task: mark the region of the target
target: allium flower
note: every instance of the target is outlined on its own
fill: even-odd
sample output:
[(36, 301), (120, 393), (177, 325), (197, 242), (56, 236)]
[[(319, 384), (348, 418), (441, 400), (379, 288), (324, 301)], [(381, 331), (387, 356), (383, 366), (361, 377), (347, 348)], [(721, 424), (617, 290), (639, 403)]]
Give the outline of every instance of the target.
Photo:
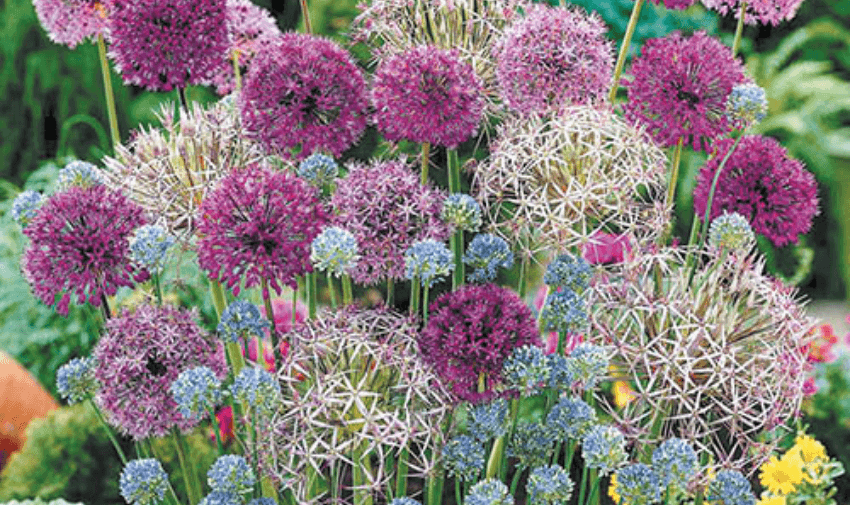
[(514, 257), (507, 242), (500, 237), (490, 234), (480, 234), (475, 236), (468, 246), (463, 258), (463, 262), (472, 269), (467, 275), (468, 281), (481, 283), (495, 281), (498, 268), (510, 269), (514, 262)]
[[(575, 359), (557, 354), (557, 349), (560, 342), (558, 333), (552, 333), (554, 336), (554, 341), (551, 346), (547, 342), (547, 358), (549, 369), (549, 387), (556, 389), (563, 390), (570, 389), (576, 381), (576, 366), (572, 363)], [(570, 352), (568, 341), (564, 351)]]
[(599, 231), (590, 237), (590, 241), (584, 244), (581, 249), (582, 256), (589, 264), (594, 265), (619, 263), (623, 261), (626, 254), (631, 253), (632, 249), (631, 245), (627, 236), (623, 235), (617, 235)]
[(551, 458), (556, 440), (550, 428), (541, 422), (520, 421), (516, 426), (507, 448), (507, 455), (518, 459), (517, 465), (524, 468), (529, 468), (542, 465), (548, 462)]
[(448, 475), (468, 482), (472, 482), (476, 481), (485, 464), (485, 447), (481, 441), (466, 435), (460, 435), (452, 438), (443, 448), (442, 453), (442, 461)]
[(143, 225), (135, 230), (133, 235), (130, 239), (130, 253), (133, 260), (138, 264), (142, 266), (152, 273), (158, 273), (163, 270), (169, 249), (175, 244), (176, 240), (165, 228), (159, 225)]
[(197, 248), (199, 266), (208, 273), (209, 277), (226, 284), (237, 297), (244, 277), (244, 288), (260, 285), (264, 279), (279, 296), (284, 284), (296, 289), (296, 277), (312, 270), (309, 255), (310, 245), (323, 226), (327, 218), (315, 189), (296, 177), (260, 165), (255, 165), (229, 174), (206, 198), (200, 208), (201, 220), (198, 224), (199, 239)]
[(242, 300), (236, 300), (228, 305), (222, 313), (217, 330), (227, 341), (235, 343), (246, 334), (256, 336), (263, 336), (266, 329), (270, 327), (271, 323), (261, 314), (260, 310), (257, 306), (250, 302)]
[(260, 497), (262, 498), (256, 498), (247, 503), (249, 504), (247, 505), (277, 505), (277, 502), (272, 498)]
[(550, 429), (557, 441), (564, 443), (582, 439), (589, 429), (596, 424), (596, 413), (594, 409), (580, 398), (569, 396), (559, 398), (558, 403), (553, 406), (546, 419), (546, 424)]
[(180, 413), (185, 419), (202, 419), (222, 400), (221, 382), (214, 371), (205, 365), (185, 370), (179, 374), (169, 389)]
[(494, 478), (488, 478), (472, 486), (465, 498), (464, 505), (514, 505), (514, 498), (509, 494), (509, 489), (504, 483)]
[[(790, 20), (795, 16), (798, 9), (803, 0), (761, 0), (763, 1), (750, 2), (746, 2), (745, 23), (752, 25), (759, 24), (770, 24), (774, 26), (778, 25), (780, 22)], [(739, 18), (741, 7), (741, 0), (702, 0), (703, 4), (710, 9), (718, 11), (721, 15), (734, 14), (736, 19)]]
[(602, 476), (610, 473), (626, 462), (628, 456), (625, 450), (626, 441), (621, 431), (612, 426), (597, 425), (590, 428), (582, 439), (582, 453), (586, 467), (596, 468)]
[(168, 485), (168, 477), (158, 460), (151, 458), (138, 459), (128, 462), (122, 471), (119, 482), (119, 489), (123, 498), (131, 505), (144, 505), (155, 504), (163, 501)]
[(755, 237), (751, 227), (746, 218), (737, 212), (729, 213), (725, 212), (711, 222), (708, 239), (708, 244), (712, 247), (722, 250), (737, 251), (747, 252), (755, 243)]
[(214, 73), (220, 69), (221, 62), (227, 51), (227, 32), (225, 20), (225, 0), (132, 0), (114, 2), (109, 18), (110, 55), (125, 82), (141, 86), (153, 91), (168, 91), (175, 87), (183, 88), (191, 84), (209, 84)]
[(739, 128), (746, 128), (761, 121), (766, 117), (768, 105), (765, 90), (759, 86), (753, 83), (743, 83), (735, 86), (727, 99), (726, 108), (726, 112), (733, 124)]
[(582, 8), (554, 7), (544, 3), (527, 8), (525, 17), (514, 22), (507, 30), (494, 49), (497, 66), (496, 74), (503, 99), (510, 108), (523, 114), (556, 112), (565, 106), (591, 103), (604, 99), (610, 87), (614, 61), (613, 45), (606, 37), (606, 25), (597, 13), (587, 14)]
[(682, 10), (686, 9), (695, 3), (696, 3), (696, 0), (652, 0), (655, 5), (664, 4), (665, 8), (669, 9)]
[(412, 499), (408, 497), (402, 497), (400, 498), (396, 498), (391, 501), (389, 505), (423, 505), (416, 500)]
[(570, 479), (569, 474), (565, 469), (558, 465), (550, 465), (538, 467), (533, 469), (529, 475), (526, 488), (529, 499), (529, 505), (556, 505), (568, 503), (571, 496), (574, 485)]
[(467, 424), (467, 430), (469, 434), (482, 442), (488, 442), (507, 433), (508, 423), (508, 405), (504, 398), (497, 398), (490, 402), (478, 404), (472, 407)]
[(233, 454), (220, 456), (213, 464), (207, 472), (207, 483), (214, 492), (229, 493), (239, 495), (250, 493), (253, 489), (256, 478), (244, 457)]
[(108, 13), (107, 8), (112, 3), (88, 0), (34, 0), (33, 4), (40, 23), (47, 32), (49, 39), (55, 43), (66, 45), (72, 49), (88, 38), (94, 39), (99, 35), (106, 35)]
[(674, 32), (663, 38), (651, 39), (644, 44), (641, 55), (634, 59), (631, 69), (632, 81), (624, 83), (628, 93), (628, 101), (624, 106), (626, 118), (646, 126), (656, 142), (664, 146), (674, 146), (682, 139), (696, 150), (707, 150), (711, 141), (730, 132), (732, 126), (725, 113), (727, 100), (734, 87), (744, 81), (743, 66), (719, 40), (701, 31), (685, 38), (678, 32)]
[(582, 294), (588, 286), (592, 273), (590, 266), (583, 258), (573, 256), (569, 254), (558, 255), (547, 267), (543, 279), (546, 284), (553, 288), (561, 287), (566, 288), (578, 294)]
[(710, 483), (707, 495), (707, 500), (715, 500), (720, 505), (755, 505), (756, 501), (749, 482), (740, 472), (733, 470), (721, 470), (717, 474), (714, 480)]
[(457, 51), (437, 49), (433, 46), (419, 46), (391, 56), (381, 62), (375, 73), (372, 91), (372, 99), (375, 110), (374, 119), (378, 130), (390, 141), (406, 140), (454, 148), (475, 134), (482, 119), (485, 105), (480, 82), (471, 65), (461, 60)]
[[(131, 287), (135, 281), (144, 281), (148, 274), (131, 263), (128, 239), (134, 229), (145, 223), (141, 208), (129, 201), (120, 193), (99, 185), (84, 188), (74, 187), (64, 192), (55, 193), (44, 204), (23, 232), (31, 240), (22, 257), (21, 265), (36, 297), (49, 306), (56, 304), (58, 314), (67, 315), (72, 293), (76, 296), (77, 304), (87, 303), (99, 307), (106, 296), (115, 295), (120, 286)], [(57, 294), (62, 297), (56, 302)]]
[(362, 284), (374, 284), (384, 279), (401, 280), (405, 274), (404, 253), (414, 242), (428, 238), (443, 241), (449, 237), (449, 230), (439, 217), (445, 195), (433, 188), (420, 184), (419, 177), (402, 161), (389, 161), (363, 165), (350, 165), (348, 177), (339, 181), (331, 201), (334, 211), (333, 223), (346, 228), (354, 234), (360, 249), (360, 259), (354, 269), (350, 272), (355, 282)]
[(315, 268), (320, 271), (325, 271), (339, 277), (351, 271), (356, 265), (359, 259), (357, 240), (351, 232), (341, 227), (332, 226), (324, 229), (313, 241), (311, 247), (311, 260)]
[(204, 497), (198, 505), (241, 505), (245, 502), (242, 497), (236, 494), (218, 491), (213, 491)]
[(56, 191), (64, 191), (74, 186), (84, 188), (89, 186), (103, 183), (103, 177), (94, 164), (83, 161), (75, 160), (69, 163), (59, 171), (56, 181)]
[(641, 463), (635, 463), (617, 470), (616, 475), (617, 489), (622, 503), (648, 504), (657, 502), (661, 499), (662, 485), (659, 475), (648, 465)]
[(335, 160), (329, 156), (319, 153), (317, 153), (310, 156), (299, 163), (297, 170), (297, 175), (311, 183), (313, 186), (321, 187), (334, 181), (339, 176), (339, 167)]
[(277, 406), (281, 393), (280, 385), (269, 372), (258, 368), (245, 367), (235, 378), (230, 390), (233, 397), (246, 407), (251, 407), (262, 413), (271, 413)]
[(227, 369), (222, 345), (204, 332), (196, 323), (194, 313), (167, 306), (159, 307), (140, 305), (133, 314), (127, 311), (107, 322), (106, 331), (94, 349), (94, 356), (98, 363), (95, 375), (101, 385), (96, 399), (107, 415), (107, 419), (124, 434), (140, 440), (153, 436), (164, 436), (173, 426), (185, 431), (195, 426), (199, 421), (182, 416), (169, 390), (170, 386), (183, 371), (200, 366), (209, 367), (220, 381), (226, 376)]
[(652, 453), (652, 466), (656, 473), (661, 479), (662, 487), (672, 485), (680, 489), (685, 489), (688, 483), (696, 474), (699, 467), (698, 457), (692, 446), (685, 440), (678, 438), (671, 438), (662, 442)]
[(550, 292), (546, 298), (546, 302), (540, 314), (540, 321), (544, 329), (548, 331), (552, 331), (570, 333), (575, 333), (582, 329), (587, 323), (587, 316), (583, 299), (570, 289), (561, 289), (563, 290)]
[(540, 388), (545, 386), (549, 378), (550, 367), (549, 362), (541, 347), (533, 345), (526, 345), (514, 349), (503, 364), (502, 375), (508, 388), (517, 389), (524, 396), (529, 396), (538, 392)]
[(476, 232), (481, 226), (481, 209), (477, 202), (470, 196), (462, 193), (456, 193), (451, 195), (445, 200), (441, 214), (441, 218), (457, 230), (472, 232)]
[(240, 99), (240, 108), (245, 127), (251, 136), (259, 140), (268, 153), (304, 159), (318, 151), (327, 151), (338, 157), (359, 139), (366, 126), (366, 110), (368, 106), (364, 77), (347, 52), (332, 41), (308, 34), (287, 33), (279, 37), (266, 40), (252, 62)]
[(232, 55), (236, 53), (241, 75), (245, 74), (263, 39), (277, 36), (281, 33), (274, 18), (268, 11), (248, 0), (226, 0), (226, 24), (228, 40), (228, 50), (223, 56), (220, 68), (213, 77), (213, 82), (219, 95), (224, 96), (232, 93), (235, 89), (235, 79)]
[(626, 235), (634, 246), (656, 241), (669, 224), (669, 205), (664, 200), (666, 192), (666, 156), (640, 129), (626, 123), (606, 108), (578, 106), (565, 109), (560, 115), (546, 119), (532, 116), (504, 121), (492, 148), (490, 162), (478, 164), (473, 175), (473, 194), (481, 205), (485, 222), (492, 223), (490, 231), (521, 247), (523, 254), (569, 250), (595, 240), (596, 233), (605, 232)]
[(69, 404), (73, 404), (81, 402), (95, 395), (98, 389), (98, 385), (95, 374), (96, 361), (91, 357), (85, 358), (74, 358), (57, 370), (56, 381), (57, 390), (61, 397), (67, 400)]
[[(495, 396), (495, 390), (503, 381), (501, 372), (504, 362), (515, 348), (528, 344), (540, 345), (539, 335), (530, 310), (512, 290), (491, 284), (481, 285), (465, 285), (453, 292), (442, 295), (431, 306), (431, 313), (428, 324), (419, 337), (419, 348), (423, 359), (435, 367), (436, 372), (458, 399), (474, 402), (485, 401)], [(479, 391), (479, 382), (483, 387), (483, 391)]]
[(570, 355), (571, 360), (567, 361), (573, 372), (574, 380), (579, 382), (583, 385), (584, 389), (592, 389), (599, 380), (605, 376), (609, 366), (609, 353), (602, 347), (589, 343), (581, 343), (574, 348)]
[(12, 217), (22, 228), (27, 226), (34, 218), (45, 200), (44, 196), (39, 192), (31, 190), (27, 190), (20, 193), (15, 199), (12, 204), (10, 212)]
[(453, 253), (443, 243), (432, 239), (426, 239), (413, 243), (405, 254), (405, 262), (406, 278), (411, 279), (418, 278), (422, 285), (432, 286), (436, 282), (440, 281), (454, 270)]
[[(811, 227), (814, 216), (818, 214), (817, 184), (812, 173), (806, 170), (802, 162), (789, 157), (786, 149), (774, 138), (759, 136), (745, 136), (729, 158), (720, 175), (709, 218), (713, 219), (725, 212), (736, 212), (747, 218), (754, 232), (765, 236), (778, 247), (798, 242), (798, 235), (807, 233)], [(713, 156), (700, 171), (694, 193), (694, 208), (698, 215), (704, 215), (712, 182), (721, 163), (734, 143), (731, 138), (716, 142)]]

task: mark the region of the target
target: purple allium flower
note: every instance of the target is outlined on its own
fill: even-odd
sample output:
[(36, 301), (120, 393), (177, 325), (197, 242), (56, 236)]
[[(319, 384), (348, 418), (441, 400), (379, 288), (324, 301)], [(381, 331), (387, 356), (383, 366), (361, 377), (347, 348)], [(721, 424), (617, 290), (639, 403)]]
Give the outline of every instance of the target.
[(364, 165), (351, 165), (347, 178), (338, 181), (336, 191), (331, 201), (335, 214), (333, 224), (344, 227), (354, 234), (359, 246), (360, 260), (350, 273), (355, 281), (361, 284), (373, 284), (385, 279), (402, 280), (405, 276), (405, 265), (404, 254), (413, 243), (428, 238), (444, 242), (449, 237), (449, 230), (439, 217), (445, 196), (441, 191), (420, 183), (419, 178), (403, 161), (387, 161)]
[(235, 90), (235, 79), (233, 65), (233, 52), (237, 54), (240, 72), (243, 76), (247, 70), (263, 39), (279, 36), (281, 33), (275, 20), (268, 11), (248, 0), (226, 0), (226, 23), (229, 46), (220, 69), (214, 75), (213, 82), (219, 95), (223, 96), (229, 94)]
[(66, 45), (73, 48), (88, 38), (94, 38), (105, 33), (107, 25), (107, 7), (111, 2), (92, 0), (34, 0), (33, 2), (37, 16), (41, 24), (47, 32), (49, 39), (55, 43)]
[[(746, 2), (745, 23), (752, 25), (760, 23), (765, 24), (778, 25), (780, 22), (790, 20), (795, 16), (797, 11), (803, 0), (757, 0)], [(716, 10), (724, 16), (732, 12), (738, 20), (741, 6), (741, 0), (702, 0), (703, 4), (710, 9)]]
[(579, 8), (553, 7), (546, 4), (538, 4), (528, 8), (526, 16), (513, 24), (506, 32), (494, 49), (497, 62), (496, 74), (503, 98), (510, 108), (523, 114), (556, 112), (566, 105), (583, 104), (605, 98), (610, 87), (614, 61), (612, 43), (605, 37), (606, 25), (596, 13), (589, 15)]
[(714, 38), (701, 31), (684, 38), (678, 31), (661, 38), (648, 40), (642, 50), (642, 54), (635, 59), (631, 67), (632, 81), (624, 83), (628, 91), (628, 101), (624, 106), (625, 116), (634, 122), (645, 125), (657, 143), (670, 147), (677, 144), (681, 137), (696, 150), (706, 150), (710, 141), (731, 131), (732, 125), (725, 113), (727, 99), (735, 85), (742, 83), (745, 79), (741, 62), (733, 57), (730, 49)]
[(652, 0), (655, 5), (664, 4), (665, 8), (670, 9), (682, 10), (686, 9), (695, 3), (696, 3), (696, 0)]
[(215, 72), (220, 70), (221, 61), (226, 55), (228, 45), (225, 17), (225, 0), (121, 0), (114, 2), (114, 9), (109, 18), (110, 55), (125, 82), (141, 86), (153, 91), (167, 91), (176, 87), (183, 88), (191, 84), (209, 84)]
[(225, 284), (238, 296), (241, 280), (245, 279), (244, 288), (258, 286), (264, 278), (279, 296), (284, 284), (296, 289), (296, 277), (312, 270), (310, 259), (310, 243), (319, 233), (327, 218), (324, 208), (318, 198), (316, 189), (297, 177), (259, 165), (253, 165), (244, 169), (236, 170), (221, 181), (217, 189), (207, 196), (200, 208), (198, 259), (200, 267), (208, 273), (209, 277)]
[[(530, 310), (512, 290), (492, 284), (462, 286), (456, 291), (442, 295), (431, 306), (429, 323), (419, 337), (420, 352), (424, 360), (434, 366), (437, 374), (445, 381), (458, 399), (476, 402), (487, 401), (496, 395), (496, 388), (503, 384), (502, 368), (505, 361), (516, 348), (526, 345), (541, 345), (539, 333)], [(484, 391), (478, 392), (480, 376), (483, 380)]]
[(475, 134), (482, 119), (485, 104), (480, 81), (469, 63), (463, 62), (456, 51), (438, 49), (433, 46), (418, 46), (402, 53), (391, 56), (380, 64), (375, 74), (372, 92), (372, 99), (375, 109), (374, 117), (378, 130), (390, 141), (405, 140), (453, 148)]
[(193, 312), (167, 306), (160, 307), (141, 305), (132, 313), (126, 310), (118, 317), (108, 320), (106, 332), (96, 346), (93, 354), (98, 363), (95, 374), (101, 385), (96, 399), (107, 415), (107, 419), (124, 434), (140, 440), (153, 436), (162, 436), (175, 427), (185, 431), (195, 426), (199, 420), (185, 418), (180, 413), (170, 391), (170, 386), (182, 372), (200, 366), (209, 367), (221, 381), (225, 378), (227, 371), (222, 345), (198, 326)]
[[(67, 315), (72, 293), (76, 295), (78, 304), (88, 303), (99, 307), (105, 297), (114, 295), (120, 286), (130, 287), (136, 282), (145, 280), (148, 274), (133, 264), (130, 258), (129, 238), (137, 227), (145, 224), (141, 207), (127, 200), (121, 193), (99, 184), (85, 188), (73, 187), (67, 191), (56, 193), (47, 200), (23, 232), (31, 241), (21, 260), (22, 267), (35, 295), (47, 306), (55, 305), (58, 314)], [(61, 299), (56, 303), (56, 296), (62, 294)]]
[[(761, 136), (745, 136), (729, 158), (719, 178), (710, 215), (712, 220), (725, 212), (735, 212), (747, 218), (754, 232), (765, 236), (778, 247), (797, 242), (799, 235), (807, 233), (811, 227), (814, 216), (819, 213), (816, 182), (813, 174), (807, 171), (802, 162), (788, 157), (787, 150), (773, 138)], [(694, 193), (694, 208), (698, 216), (704, 215), (712, 182), (720, 164), (734, 143), (733, 139), (726, 139), (715, 143), (713, 156), (700, 171)]]
[(246, 130), (260, 141), (268, 152), (303, 160), (318, 151), (328, 151), (337, 158), (358, 139), (366, 127), (366, 113), (368, 106), (364, 77), (347, 52), (332, 41), (306, 34), (288, 33), (273, 39), (266, 39), (255, 56), (240, 97), (241, 114)]

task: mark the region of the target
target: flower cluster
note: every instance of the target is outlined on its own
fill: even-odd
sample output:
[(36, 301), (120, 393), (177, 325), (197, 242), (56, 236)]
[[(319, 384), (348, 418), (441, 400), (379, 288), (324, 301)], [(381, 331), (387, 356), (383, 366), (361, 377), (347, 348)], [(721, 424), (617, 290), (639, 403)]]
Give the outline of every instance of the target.
[(509, 269), (514, 265), (514, 256), (507, 242), (500, 237), (490, 234), (480, 234), (475, 236), (468, 246), (463, 258), (463, 262), (472, 269), (467, 275), (468, 281), (482, 283), (495, 281), (498, 268)]
[(111, 2), (99, 2), (88, 0), (35, 0), (33, 4), (40, 23), (45, 29), (51, 41), (68, 46), (72, 49), (87, 39), (106, 35), (109, 11), (107, 9)]
[(189, 419), (200, 419), (211, 411), (222, 399), (221, 382), (213, 370), (205, 365), (185, 370), (179, 374), (169, 388), (178, 410), (183, 417)]
[(325, 271), (338, 277), (347, 273), (355, 267), (359, 259), (357, 240), (353, 234), (347, 230), (333, 225), (324, 229), (313, 241), (311, 245), (311, 260), (316, 270)]
[(219, 95), (224, 96), (233, 92), (236, 88), (233, 59), (235, 56), (240, 73), (244, 73), (249, 67), (253, 58), (264, 39), (277, 36), (281, 33), (275, 20), (269, 12), (248, 0), (226, 0), (226, 24), (228, 40), (228, 48), (227, 53), (223, 55), (221, 66), (213, 77), (213, 82)]
[(168, 486), (168, 477), (158, 460), (151, 458), (133, 460), (126, 464), (120, 476), (119, 487), (122, 496), (130, 505), (153, 505), (162, 501)]
[(451, 251), (441, 242), (431, 239), (426, 239), (415, 243), (405, 252), (405, 262), (406, 278), (411, 280), (418, 279), (423, 286), (431, 287), (436, 282), (440, 281), (454, 270), (453, 256)]
[(277, 405), (277, 401), (280, 399), (281, 389), (279, 384), (269, 372), (258, 368), (246, 367), (236, 376), (231, 387), (231, 396), (246, 407), (250, 407), (261, 413), (267, 414), (273, 412)]
[(765, 118), (768, 106), (765, 90), (759, 86), (753, 83), (743, 83), (735, 86), (727, 99), (726, 112), (733, 124), (740, 128), (745, 128), (761, 121)]
[(441, 214), (441, 218), (457, 230), (473, 232), (477, 231), (481, 225), (481, 210), (479, 205), (473, 198), (468, 195), (460, 193), (456, 193), (451, 195), (445, 200)]
[(20, 193), (15, 199), (10, 210), (10, 215), (22, 228), (27, 226), (34, 218), (45, 200), (44, 196), (39, 192), (31, 190), (27, 190)]
[(315, 186), (321, 187), (332, 182), (338, 177), (339, 171), (339, 167), (335, 160), (329, 156), (319, 153), (310, 156), (299, 163), (297, 170), (298, 176), (306, 180)]
[(170, 249), (176, 242), (175, 237), (171, 236), (164, 227), (157, 225), (143, 225), (135, 230), (134, 234), (130, 239), (130, 253), (133, 260), (138, 264), (142, 266), (152, 273), (159, 273), (164, 269), (167, 255)]
[(238, 342), (241, 337), (246, 336), (264, 336), (265, 330), (272, 325), (268, 320), (264, 318), (257, 306), (249, 302), (242, 300), (236, 300), (227, 306), (221, 314), (220, 320), (217, 331), (230, 342)]
[(745, 23), (752, 25), (759, 24), (770, 24), (775, 26), (794, 17), (803, 0), (766, 0), (755, 2), (746, 2), (742, 0), (702, 0), (703, 4), (709, 8), (718, 11), (721, 15), (734, 14), (736, 18), (740, 17), (742, 4), (745, 5), (744, 18)]
[(92, 164), (84, 161), (74, 160), (67, 164), (64, 168), (59, 171), (56, 181), (56, 187), (57, 191), (63, 191), (75, 186), (80, 187), (85, 187), (103, 183), (103, 177), (96, 167)]
[(92, 357), (86, 358), (74, 358), (58, 369), (56, 376), (56, 382), (57, 390), (62, 398), (66, 399), (71, 404), (77, 403), (92, 397), (96, 393), (98, 386), (95, 376), (95, 372), (96, 362)]
[(724, 214), (711, 221), (711, 225), (709, 231), (708, 242), (709, 246), (720, 250), (748, 252), (755, 242), (755, 237), (749, 223), (745, 217), (735, 212), (731, 213), (724, 212)]

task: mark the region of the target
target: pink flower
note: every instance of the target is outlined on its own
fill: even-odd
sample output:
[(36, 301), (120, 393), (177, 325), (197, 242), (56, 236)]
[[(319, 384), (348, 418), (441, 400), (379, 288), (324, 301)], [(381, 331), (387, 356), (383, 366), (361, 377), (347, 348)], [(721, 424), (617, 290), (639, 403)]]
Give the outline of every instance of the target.
[(107, 10), (108, 0), (103, 2), (90, 0), (32, 0), (37, 15), (40, 22), (47, 32), (49, 38), (53, 42), (66, 45), (72, 49), (88, 38), (95, 38), (100, 35), (105, 35), (108, 15)]
[(582, 247), (582, 255), (587, 262), (594, 265), (604, 264), (619, 263), (623, 261), (627, 254), (631, 254), (632, 248), (629, 238), (625, 235), (619, 235), (598, 231)]
[[(746, 5), (745, 23), (752, 25), (759, 24), (770, 24), (776, 26), (782, 21), (786, 21), (791, 19), (795, 16), (797, 11), (803, 0), (758, 0), (754, 1), (748, 1)], [(732, 12), (737, 20), (740, 14), (741, 0), (701, 0), (706, 7), (717, 11), (724, 16)]]
[(238, 55), (238, 60), (241, 76), (246, 73), (263, 39), (277, 36), (281, 34), (275, 20), (268, 11), (256, 5), (249, 0), (227, 0), (226, 9), (226, 22), (229, 45), (228, 53), (224, 55), (223, 63), (219, 71), (215, 73), (213, 80), (218, 94), (223, 96), (233, 92), (235, 88), (235, 80), (232, 57), (235, 51)]

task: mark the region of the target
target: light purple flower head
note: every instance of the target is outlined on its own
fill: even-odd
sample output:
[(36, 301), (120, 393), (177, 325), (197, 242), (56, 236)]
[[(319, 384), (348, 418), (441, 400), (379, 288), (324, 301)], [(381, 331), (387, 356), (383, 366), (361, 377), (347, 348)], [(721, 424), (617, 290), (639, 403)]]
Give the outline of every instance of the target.
[(529, 8), (525, 17), (514, 23), (506, 32), (494, 49), (497, 65), (496, 74), (503, 98), (510, 108), (523, 114), (554, 112), (567, 105), (583, 104), (605, 98), (610, 86), (614, 60), (612, 43), (605, 37), (606, 26), (598, 14), (589, 15), (579, 8), (552, 7), (546, 4), (538, 4)]
[(40, 23), (46, 31), (51, 41), (68, 46), (72, 49), (88, 38), (95, 38), (99, 35), (105, 35), (107, 25), (108, 7), (112, 3), (108, 0), (103, 1), (91, 0), (33, 0), (33, 4)]
[(482, 119), (485, 105), (481, 83), (470, 64), (461, 60), (457, 51), (437, 49), (433, 46), (419, 46), (389, 57), (379, 65), (374, 77), (372, 98), (375, 109), (374, 117), (378, 129), (388, 140), (395, 141), (404, 139), (416, 142), (425, 142), (450, 148), (455, 147), (475, 134)]
[(683, 10), (688, 8), (696, 2), (696, 0), (652, 0), (655, 5), (664, 4), (665, 8), (679, 10)]
[(718, 40), (701, 31), (689, 37), (683, 37), (678, 31), (662, 38), (648, 40), (642, 50), (642, 54), (635, 59), (631, 68), (632, 80), (624, 83), (628, 93), (628, 102), (623, 106), (627, 119), (646, 126), (648, 131), (659, 144), (669, 147), (677, 144), (681, 137), (696, 150), (706, 150), (709, 142), (730, 132), (733, 126), (725, 113), (727, 99), (734, 87), (745, 80), (742, 64), (732, 56), (731, 50)]
[[(770, 24), (776, 26), (781, 22), (791, 20), (804, 0), (757, 0), (746, 2), (745, 23), (752, 25), (761, 24)], [(710, 9), (715, 10), (724, 16), (732, 12), (737, 20), (740, 14), (742, 0), (702, 0), (703, 4)]]
[(240, 100), (241, 113), (246, 130), (263, 144), (267, 152), (303, 160), (318, 151), (326, 151), (338, 157), (358, 139), (366, 127), (368, 102), (364, 77), (347, 52), (332, 41), (308, 34), (287, 33), (262, 44), (252, 63)]
[(263, 39), (279, 36), (281, 32), (275, 20), (268, 11), (248, 0), (227, 0), (226, 7), (226, 22), (229, 46), (220, 69), (213, 77), (213, 82), (219, 95), (227, 95), (235, 90), (235, 79), (232, 59), (236, 51), (241, 75), (245, 74)]
[(153, 91), (167, 91), (176, 87), (183, 88), (191, 84), (208, 84), (219, 69), (228, 47), (225, 20), (225, 0), (116, 0), (109, 21), (111, 44), (110, 55), (125, 82), (141, 86)]
[(225, 378), (227, 371), (222, 344), (199, 328), (195, 321), (196, 313), (173, 307), (141, 305), (132, 313), (126, 310), (119, 316), (108, 321), (105, 333), (92, 353), (98, 364), (94, 374), (101, 385), (96, 400), (107, 415), (108, 421), (122, 433), (138, 440), (154, 436), (163, 436), (174, 427), (187, 431), (200, 421), (182, 416), (170, 390), (171, 385), (182, 372), (201, 366), (209, 367), (221, 381)]

